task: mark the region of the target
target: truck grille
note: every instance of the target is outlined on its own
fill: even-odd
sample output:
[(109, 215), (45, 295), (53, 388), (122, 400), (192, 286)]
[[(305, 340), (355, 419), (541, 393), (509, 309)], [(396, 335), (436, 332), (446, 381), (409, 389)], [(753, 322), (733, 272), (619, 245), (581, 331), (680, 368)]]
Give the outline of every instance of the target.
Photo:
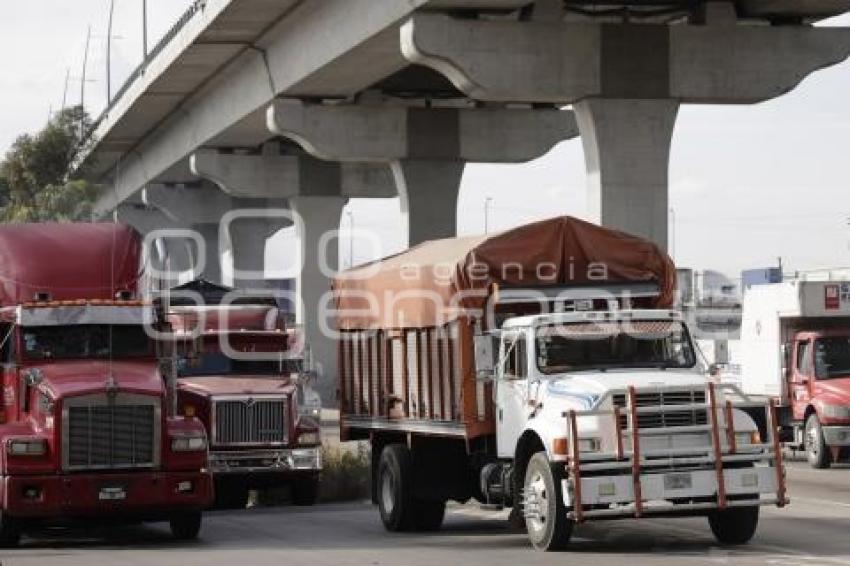
[(244, 398), (240, 399), (216, 400), (214, 404), (214, 429), (213, 443), (218, 446), (227, 445), (253, 445), (286, 444), (288, 431), (287, 398), (261, 399)]
[[(664, 411), (656, 413), (638, 414), (638, 425), (640, 429), (681, 427), (706, 425), (708, 421), (708, 414), (706, 409), (702, 408)], [(647, 407), (654, 406), (658, 407), (690, 405), (695, 404), (706, 404), (706, 394), (704, 390), (675, 391), (636, 393), (635, 402), (637, 407)], [(627, 408), (627, 396), (623, 394), (614, 394), (613, 399), (615, 406)], [(628, 427), (629, 417), (626, 410), (620, 417), (620, 426), (624, 429)]]
[(150, 403), (134, 404), (110, 403), (99, 397), (88, 403), (76, 402), (64, 410), (63, 453), (63, 467), (68, 470), (120, 469), (156, 467), (159, 457), (159, 404)]

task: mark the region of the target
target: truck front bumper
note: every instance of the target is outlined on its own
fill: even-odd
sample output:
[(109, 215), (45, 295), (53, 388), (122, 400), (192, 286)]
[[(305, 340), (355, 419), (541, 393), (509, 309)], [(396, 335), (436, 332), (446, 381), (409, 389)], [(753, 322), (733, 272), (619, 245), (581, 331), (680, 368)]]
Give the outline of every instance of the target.
[(212, 475), (206, 470), (191, 472), (158, 472), (90, 473), (49, 476), (7, 476), (2, 478), (0, 500), (4, 512), (15, 518), (59, 521), (67, 519), (142, 520), (161, 520), (181, 511), (200, 510), (210, 505), (213, 499)]
[(822, 429), (824, 440), (827, 446), (832, 446), (839, 447), (850, 446), (850, 426), (823, 426)]
[[(698, 514), (703, 511), (717, 508), (718, 479), (716, 470), (690, 470), (640, 474), (641, 514), (688, 513)], [(586, 518), (623, 517), (636, 515), (634, 478), (630, 474), (582, 477), (580, 491), (583, 510), (582, 515)], [(725, 490), (729, 505), (777, 504), (777, 480), (775, 468), (766, 466), (724, 469)], [(562, 485), (563, 500), (567, 508), (574, 508), (576, 488), (570, 479), (564, 479)]]
[(317, 446), (300, 448), (233, 451), (214, 451), (210, 453), (209, 458), (211, 468), (214, 474), (272, 474), (291, 475), (303, 473), (318, 473), (322, 468), (322, 459), (321, 448)]

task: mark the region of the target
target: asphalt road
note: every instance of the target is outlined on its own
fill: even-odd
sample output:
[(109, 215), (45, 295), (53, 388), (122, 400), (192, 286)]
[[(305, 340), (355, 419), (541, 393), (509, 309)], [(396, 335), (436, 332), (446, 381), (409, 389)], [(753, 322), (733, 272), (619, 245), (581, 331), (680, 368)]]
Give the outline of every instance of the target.
[(1, 566), (78, 566), (154, 564), (160, 566), (342, 565), (447, 566), (458, 564), (479, 565), (590, 564), (596, 566), (632, 564), (768, 564), (781, 566), (850, 564), (850, 467), (821, 471), (811, 470), (802, 463), (791, 463), (788, 471), (792, 504), (786, 509), (764, 508), (759, 533), (750, 545), (732, 550), (717, 547), (704, 519), (664, 519), (586, 524), (577, 529), (569, 552), (551, 555), (531, 550), (523, 534), (510, 533), (498, 513), (484, 512), (473, 505), (452, 507), (443, 530), (439, 533), (394, 535), (384, 532), (375, 509), (366, 503), (322, 505), (311, 508), (284, 507), (208, 513), (200, 542), (188, 544), (172, 542), (165, 524), (105, 531), (48, 533), (24, 540), (21, 549), (0, 550)]

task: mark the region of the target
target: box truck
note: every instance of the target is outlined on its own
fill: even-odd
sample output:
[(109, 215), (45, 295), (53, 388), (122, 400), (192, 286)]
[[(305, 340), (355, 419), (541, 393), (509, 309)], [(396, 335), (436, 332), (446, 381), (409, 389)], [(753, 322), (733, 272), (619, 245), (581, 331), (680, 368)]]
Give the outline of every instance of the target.
[(791, 280), (780, 283), (750, 286), (744, 296), (741, 340), (737, 348), (740, 353), (740, 383), (743, 391), (754, 396), (767, 396), (781, 399), (782, 419), (788, 442), (795, 449), (804, 450), (810, 464), (816, 468), (827, 468), (833, 462), (847, 459), (850, 454), (850, 282)]

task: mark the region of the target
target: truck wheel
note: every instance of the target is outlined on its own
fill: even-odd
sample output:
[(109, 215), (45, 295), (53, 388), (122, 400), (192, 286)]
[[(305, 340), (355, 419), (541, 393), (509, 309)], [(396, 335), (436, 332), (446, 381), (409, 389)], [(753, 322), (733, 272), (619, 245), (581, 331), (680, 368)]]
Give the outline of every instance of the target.
[(173, 516), (170, 520), (170, 528), (173, 536), (176, 540), (185, 541), (193, 540), (197, 539), (199, 534), (202, 523), (202, 515), (201, 511), (183, 513)]
[(446, 505), (445, 501), (415, 500), (415, 509), (414, 526), (416, 530), (423, 531), (435, 531), (440, 529), (444, 519)]
[(393, 532), (399, 532), (412, 529), (415, 524), (416, 511), (412, 494), (412, 460), (410, 452), (403, 444), (390, 444), (383, 449), (378, 466), (377, 498), (382, 522), (387, 530)]
[(813, 468), (820, 469), (825, 469), (830, 467), (831, 461), (829, 450), (825, 443), (820, 423), (816, 414), (812, 413), (805, 422), (805, 434), (804, 439), (807, 459), (809, 463)]
[(11, 548), (15, 547), (19, 544), (21, 535), (19, 527), (14, 519), (5, 514), (0, 511), (0, 548)]
[(740, 545), (748, 543), (756, 532), (759, 516), (759, 506), (739, 507), (726, 509), (722, 511), (714, 511), (709, 514), (708, 519), (710, 527), (717, 541), (724, 545)]
[(293, 504), (297, 506), (311, 506), (315, 504), (318, 498), (319, 492), (319, 476), (311, 476), (313, 477), (300, 478), (292, 482), (291, 491), (291, 499)]
[(525, 520), (529, 539), (535, 548), (546, 551), (563, 550), (569, 544), (574, 522), (567, 517), (567, 511), (563, 502), (561, 481), (564, 477), (563, 465), (554, 465), (549, 462), (545, 452), (540, 451), (530, 459), (526, 472), (523, 491)]

